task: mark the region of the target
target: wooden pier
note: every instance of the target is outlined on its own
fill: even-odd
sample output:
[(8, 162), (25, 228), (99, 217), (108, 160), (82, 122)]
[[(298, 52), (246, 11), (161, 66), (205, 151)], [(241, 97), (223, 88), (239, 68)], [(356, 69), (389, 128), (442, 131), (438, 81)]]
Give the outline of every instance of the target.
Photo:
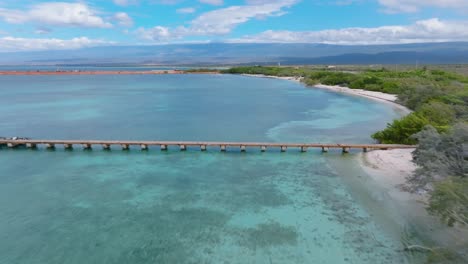
[(109, 150), (112, 148), (117, 148), (123, 150), (129, 150), (132, 146), (140, 149), (146, 151), (152, 146), (156, 146), (164, 151), (171, 147), (175, 147), (184, 152), (189, 147), (195, 147), (203, 151), (207, 151), (208, 147), (217, 148), (223, 152), (229, 149), (236, 149), (242, 152), (247, 151), (247, 148), (256, 148), (263, 152), (270, 148), (276, 149), (280, 152), (285, 152), (289, 149), (296, 149), (302, 152), (306, 152), (310, 149), (319, 149), (323, 152), (327, 152), (331, 149), (340, 149), (343, 153), (347, 153), (354, 149), (358, 149), (366, 152), (372, 150), (407, 149), (417, 147), (412, 145), (376, 144), (355, 144), (301, 143), (251, 142), (213, 142), (191, 141), (117, 141), (95, 140), (24, 140), (0, 139), (0, 146), (11, 148), (25, 147), (33, 149), (42, 146), (48, 149), (55, 149), (56, 146), (61, 146), (65, 149), (82, 148), (80, 149), (90, 150), (94, 147), (100, 147), (104, 150)]

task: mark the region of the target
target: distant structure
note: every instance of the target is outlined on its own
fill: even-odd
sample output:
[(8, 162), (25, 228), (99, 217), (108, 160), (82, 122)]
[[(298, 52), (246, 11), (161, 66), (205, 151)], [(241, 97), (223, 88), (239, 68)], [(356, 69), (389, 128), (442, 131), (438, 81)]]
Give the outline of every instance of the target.
[(415, 148), (415, 146), (407, 145), (373, 144), (355, 144), (299, 143), (259, 142), (206, 142), (174, 141), (117, 141), (95, 140), (34, 140), (26, 138), (0, 138), (0, 148), (3, 146), (10, 148), (24, 147), (34, 149), (39, 145), (43, 145), (50, 150), (55, 149), (56, 145), (61, 145), (66, 149), (70, 150), (75, 145), (81, 145), (83, 149), (91, 150), (94, 145), (101, 145), (104, 150), (110, 150), (112, 146), (120, 146), (122, 150), (129, 150), (131, 146), (136, 146), (141, 148), (141, 150), (147, 150), (151, 146), (159, 146), (161, 150), (168, 150), (168, 146), (174, 146), (183, 151), (187, 150), (187, 147), (197, 147), (202, 151), (206, 151), (208, 146), (218, 148), (222, 151), (226, 151), (228, 147), (233, 148), (238, 148), (241, 152), (245, 152), (247, 147), (254, 148), (260, 148), (261, 152), (265, 152), (269, 148), (279, 148), (281, 152), (286, 152), (288, 148), (298, 148), (302, 152), (306, 152), (310, 148), (321, 148), (323, 152), (327, 152), (331, 149), (341, 149), (343, 153), (348, 153), (352, 149), (361, 149), (365, 152), (376, 149), (384, 150), (393, 149), (398, 149)]

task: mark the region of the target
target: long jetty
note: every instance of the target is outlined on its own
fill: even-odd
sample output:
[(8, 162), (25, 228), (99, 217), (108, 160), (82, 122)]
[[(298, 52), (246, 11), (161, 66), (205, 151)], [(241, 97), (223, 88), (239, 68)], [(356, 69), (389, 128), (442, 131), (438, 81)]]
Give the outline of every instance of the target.
[(195, 71), (173, 70), (132, 70), (98, 70), (94, 71), (90, 70), (74, 70), (52, 71), (43, 70), (31, 71), (27, 71), (21, 70), (19, 71), (0, 71), (0, 75), (36, 75), (154, 75), (177, 74), (219, 74), (219, 72), (214, 70), (212, 71)]
[(24, 147), (34, 149), (40, 145), (48, 149), (55, 149), (56, 146), (63, 146), (64, 149), (71, 149), (78, 147), (89, 150), (99, 145), (103, 150), (110, 150), (113, 146), (125, 150), (129, 150), (132, 146), (144, 150), (148, 150), (150, 146), (156, 146), (163, 150), (168, 150), (169, 147), (175, 147), (184, 152), (189, 147), (197, 147), (202, 151), (206, 151), (208, 147), (217, 148), (221, 151), (227, 151), (228, 148), (235, 148), (243, 152), (250, 148), (257, 148), (264, 153), (269, 148), (279, 149), (280, 152), (286, 152), (288, 148), (298, 149), (302, 152), (307, 152), (308, 149), (313, 148), (321, 149), (322, 152), (327, 152), (331, 149), (341, 149), (343, 153), (347, 153), (352, 149), (359, 149), (365, 152), (372, 150), (378, 150), (401, 149), (416, 148), (412, 145), (378, 144), (351, 144), (307, 143), (295, 143), (257, 142), (214, 142), (192, 141), (145, 141), (91, 140), (60, 140), (6, 139), (0, 139), (0, 146), (12, 148)]

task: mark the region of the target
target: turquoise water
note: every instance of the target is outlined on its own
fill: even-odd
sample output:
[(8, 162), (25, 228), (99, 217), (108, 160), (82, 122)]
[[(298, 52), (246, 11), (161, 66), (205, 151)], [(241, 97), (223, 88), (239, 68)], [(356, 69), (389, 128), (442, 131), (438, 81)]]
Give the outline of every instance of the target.
[[(207, 153), (191, 149), (186, 152), (149, 150), (144, 152), (134, 149), (127, 152), (117, 150), (67, 151), (59, 148), (55, 151), (1, 149), (0, 156), (0, 263), (404, 263), (409, 261), (401, 251), (400, 233), (376, 215), (386, 215), (377, 209), (367, 207), (356, 199), (342, 172), (338, 173), (328, 160), (342, 158), (339, 153), (322, 154), (317, 151), (302, 153), (292, 150), (286, 153), (261, 153), (254, 148), (242, 153), (233, 149), (224, 154), (212, 148)], [(317, 89), (308, 89), (293, 82), (225, 75), (181, 75), (150, 76), (0, 76), (0, 136), (24, 136), (37, 138), (86, 139), (130, 139), (325, 142), (370, 142), (368, 135), (400, 115), (394, 108), (361, 98), (349, 97)]]

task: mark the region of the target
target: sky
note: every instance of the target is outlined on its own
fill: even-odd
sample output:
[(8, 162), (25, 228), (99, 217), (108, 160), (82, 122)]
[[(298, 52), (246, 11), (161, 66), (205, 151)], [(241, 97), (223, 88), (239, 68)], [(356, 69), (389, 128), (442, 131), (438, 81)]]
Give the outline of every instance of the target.
[(270, 0), (70, 0), (66, 1), (12, 0), (0, 0), (0, 52), (69, 49), (106, 45), (155, 45), (177, 43), (199, 43), (216, 42), (239, 43), (316, 43), (350, 45), (367, 44), (365, 45), (457, 41), (468, 41), (468, 0)]

